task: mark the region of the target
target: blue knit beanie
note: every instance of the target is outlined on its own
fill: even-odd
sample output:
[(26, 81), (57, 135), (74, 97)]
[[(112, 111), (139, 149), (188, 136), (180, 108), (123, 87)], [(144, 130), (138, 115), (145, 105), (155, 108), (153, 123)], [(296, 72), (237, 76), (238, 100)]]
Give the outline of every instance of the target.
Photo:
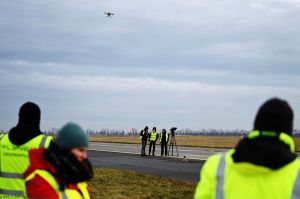
[(72, 122), (70, 122), (66, 124), (58, 131), (57, 136), (55, 141), (59, 148), (67, 150), (69, 150), (73, 148), (82, 147), (88, 147), (88, 137), (85, 131), (78, 125)]

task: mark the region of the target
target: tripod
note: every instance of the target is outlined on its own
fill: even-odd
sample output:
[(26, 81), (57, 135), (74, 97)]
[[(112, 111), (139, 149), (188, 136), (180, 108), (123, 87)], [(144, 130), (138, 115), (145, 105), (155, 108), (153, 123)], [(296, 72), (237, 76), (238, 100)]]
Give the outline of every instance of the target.
[(177, 154), (178, 157), (179, 155), (176, 142), (175, 134), (171, 134), (171, 136), (168, 152), (168, 156), (170, 156), (170, 148), (172, 148), (172, 157), (173, 155), (173, 150), (174, 146), (175, 146)]

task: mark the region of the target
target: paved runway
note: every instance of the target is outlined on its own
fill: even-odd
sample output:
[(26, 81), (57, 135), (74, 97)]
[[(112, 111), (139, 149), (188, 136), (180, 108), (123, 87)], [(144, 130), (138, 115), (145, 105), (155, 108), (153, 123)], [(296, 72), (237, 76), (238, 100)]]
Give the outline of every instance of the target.
[(158, 175), (167, 178), (186, 181), (197, 182), (199, 179), (199, 172), (204, 162), (200, 160), (191, 160), (187, 162), (181, 160), (181, 159), (156, 156), (155, 157), (151, 156), (142, 156), (134, 154), (118, 153), (114, 152), (110, 152), (90, 150), (89, 153), (89, 157), (94, 167), (99, 166), (109, 168), (117, 168), (126, 169), (142, 173)]
[[(212, 148), (190, 147), (183, 147), (179, 146), (177, 147), (178, 153), (178, 157), (177, 154), (176, 147), (173, 147), (173, 157), (183, 158), (184, 156), (188, 159), (205, 160), (211, 155), (216, 153), (223, 152), (227, 151), (229, 149)], [(101, 151), (116, 152), (121, 153), (136, 154), (140, 154), (141, 148), (141, 144), (131, 144), (113, 143), (91, 142), (90, 143), (89, 149)], [(160, 156), (161, 151), (160, 146), (161, 145), (157, 143), (155, 152), (156, 156)], [(168, 145), (168, 150), (172, 155), (171, 151), (172, 152), (171, 148)], [(147, 155), (148, 153), (148, 149), (149, 145), (147, 145), (146, 150)]]
[(172, 154), (175, 156), (161, 157), (160, 154), (160, 145), (157, 145), (156, 152), (156, 156), (148, 156), (144, 157), (140, 156), (140, 151), (141, 145), (137, 144), (123, 144), (94, 142), (90, 142), (89, 150), (89, 157), (93, 165), (110, 168), (121, 168), (136, 171), (136, 172), (152, 174), (173, 179), (195, 182), (199, 182), (199, 172), (205, 160), (210, 155), (227, 150), (221, 149), (204, 148), (194, 147), (178, 147), (178, 155), (175, 148)]
[[(114, 143), (92, 142), (90, 142), (89, 149), (103, 151), (114, 152), (123, 153), (136, 154), (140, 154), (141, 148), (141, 144), (132, 144)], [(183, 158), (184, 156), (189, 159), (204, 160), (205, 160), (210, 156), (216, 153), (225, 152), (229, 150), (229, 149), (218, 148), (214, 148), (192, 147), (186, 147), (178, 146), (177, 148), (179, 153), (178, 158)], [(156, 156), (160, 156), (161, 151), (160, 146), (161, 145), (157, 143), (155, 153)], [(177, 157), (177, 154), (175, 146), (173, 149), (173, 157)], [(148, 153), (149, 145), (147, 143), (146, 150), (147, 155)], [(170, 156), (172, 151), (168, 145), (168, 149), (170, 152)], [(297, 156), (300, 157), (300, 152), (296, 152)]]
[(144, 157), (140, 156), (140, 151), (141, 145), (137, 144), (123, 144), (94, 142), (90, 142), (89, 153), (89, 158), (94, 166), (98, 166), (110, 168), (121, 168), (143, 173), (153, 174), (172, 179), (195, 182), (199, 181), (199, 174), (200, 170), (208, 156), (216, 153), (228, 151), (228, 149), (209, 148), (189, 147), (178, 147), (179, 156), (174, 150), (174, 156), (162, 157), (160, 155), (160, 145), (157, 145), (156, 154), (158, 156), (148, 156)]

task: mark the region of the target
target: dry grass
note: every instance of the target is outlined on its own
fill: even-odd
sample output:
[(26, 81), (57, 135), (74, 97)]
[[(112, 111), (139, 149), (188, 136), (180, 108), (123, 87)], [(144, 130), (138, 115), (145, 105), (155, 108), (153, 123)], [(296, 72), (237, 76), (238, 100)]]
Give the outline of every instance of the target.
[(118, 199), (130, 199), (165, 198), (172, 199), (189, 198), (193, 198), (194, 193), (196, 184), (195, 183), (165, 179), (158, 176), (145, 174), (141, 174), (125, 170), (120, 169), (94, 168), (95, 176), (89, 183), (92, 198), (98, 198), (107, 199), (111, 198)]
[[(234, 148), (240, 139), (241, 138), (238, 136), (178, 136), (176, 137), (177, 145), (182, 146), (206, 147), (227, 148)], [(139, 136), (91, 136), (89, 141), (103, 142), (124, 143), (128, 143), (139, 144), (140, 142)], [(295, 140), (297, 151), (300, 151), (300, 139), (298, 136)]]

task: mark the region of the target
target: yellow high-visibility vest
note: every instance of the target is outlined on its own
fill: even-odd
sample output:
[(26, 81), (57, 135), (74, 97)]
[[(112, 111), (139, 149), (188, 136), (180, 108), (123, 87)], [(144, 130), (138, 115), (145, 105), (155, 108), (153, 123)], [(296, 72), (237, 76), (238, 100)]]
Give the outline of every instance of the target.
[(0, 141), (2, 138), (3, 137), (7, 134), (1, 133), (0, 134)]
[(9, 139), (8, 134), (1, 138), (0, 147), (0, 198), (26, 198), (26, 193), (25, 184), (23, 178), (23, 174), (29, 165), (28, 151), (33, 148), (37, 148), (42, 147), (47, 148), (54, 137), (50, 136), (40, 135), (30, 140), (26, 143), (22, 145), (18, 146), (13, 144)]
[[(166, 143), (168, 141), (169, 135), (166, 131)], [(162, 134), (161, 132), (160, 138), (160, 142), (162, 142)]]
[[(77, 186), (81, 193), (81, 195), (77, 190), (73, 189), (66, 189), (63, 191), (59, 190), (59, 185), (56, 180), (52, 174), (45, 170), (35, 170), (35, 171), (28, 175), (25, 181), (28, 182), (32, 179), (37, 175), (38, 175), (48, 182), (51, 187), (55, 190), (59, 197), (59, 199), (90, 199), (90, 196), (87, 187), (87, 183), (83, 182), (77, 183)], [(34, 198), (34, 196), (31, 197)]]
[(152, 131), (150, 135), (150, 141), (155, 141), (156, 140), (157, 132), (156, 131)]
[[(298, 158), (286, 165), (278, 169), (274, 170), (266, 167), (245, 162), (234, 162), (232, 156), (235, 150), (233, 149), (226, 153), (213, 155), (207, 160), (201, 170), (200, 181), (197, 186), (194, 196), (195, 199), (235, 199), (239, 198), (246, 199), (293, 199), (300, 198), (300, 161)], [(291, 152), (294, 152), (295, 146), (292, 137), (284, 133), (281, 133), (278, 139), (290, 146)], [(278, 134), (270, 132), (262, 132), (252, 131), (247, 137), (251, 139), (260, 136), (261, 133), (264, 136), (273, 136)]]

